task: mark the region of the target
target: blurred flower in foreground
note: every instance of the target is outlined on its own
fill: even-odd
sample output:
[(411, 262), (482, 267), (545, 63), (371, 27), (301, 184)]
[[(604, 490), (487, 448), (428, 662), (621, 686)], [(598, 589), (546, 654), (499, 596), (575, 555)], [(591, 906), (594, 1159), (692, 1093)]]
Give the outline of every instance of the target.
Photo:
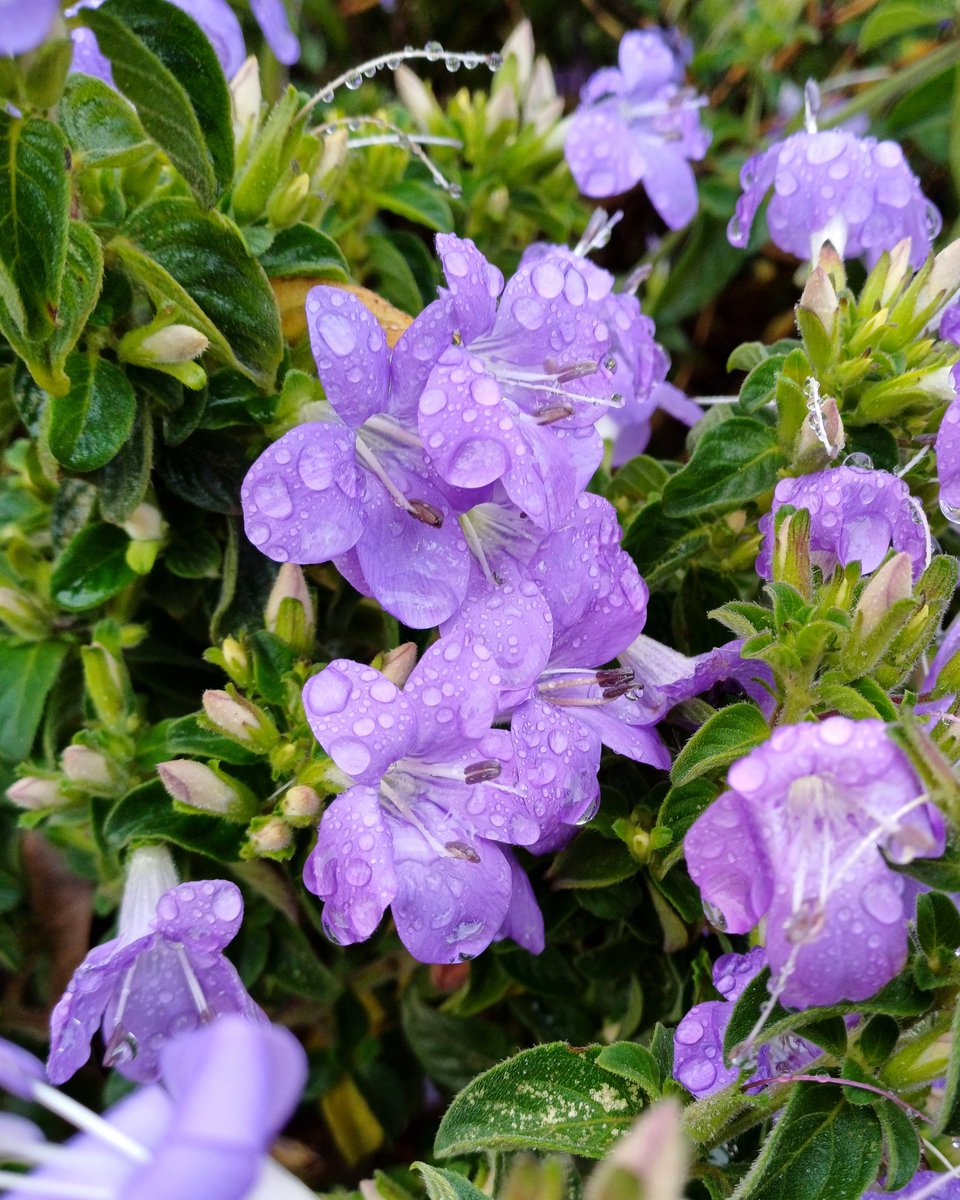
[(19, 0), (0, 0), (0, 57), (21, 54), (36, 48), (48, 35), (59, 10), (59, 0), (33, 0), (29, 3)]
[(653, 206), (668, 226), (677, 230), (690, 222), (697, 211), (697, 188), (690, 160), (702, 160), (710, 142), (710, 134), (700, 126), (699, 108), (707, 101), (682, 85), (683, 71), (690, 51), (662, 30), (652, 29), (626, 33), (619, 46), (619, 68), (604, 68), (594, 73), (581, 90), (581, 104), (571, 119), (565, 150), (567, 162), (580, 190), (587, 196), (601, 198), (621, 194), (642, 181)]
[(918, 269), (930, 252), (932, 239), (939, 233), (942, 223), (939, 212), (923, 193), (897, 142), (860, 137), (839, 129), (819, 131), (816, 126), (817, 92), (815, 85), (807, 83), (807, 128), (749, 158), (741, 170), (742, 193), (728, 227), (728, 238), (735, 247), (745, 248), (757, 210), (772, 187), (774, 193), (767, 210), (767, 223), (771, 239), (783, 251), (817, 262), (821, 246), (829, 240), (843, 259), (863, 256), (872, 267), (883, 251), (890, 250), (904, 238), (911, 238), (911, 264)]
[(100, 1116), (46, 1083), (41, 1062), (16, 1045), (0, 1041), (0, 1085), (19, 1099), (37, 1102), (81, 1131), (63, 1146), (50, 1146), (37, 1126), (23, 1117), (0, 1115), (3, 1160), (34, 1166), (27, 1175), (0, 1170), (0, 1186), (8, 1200), (36, 1200), (36, 1196), (93, 1200), (305, 1200), (314, 1194), (266, 1155), (267, 1150), (299, 1099), (306, 1077), (305, 1054), (295, 1037), (287, 1029), (231, 1017), (173, 1040), (161, 1052), (159, 1066), (163, 1083), (140, 1088)]
[(178, 884), (168, 850), (154, 846), (133, 852), (120, 912), (118, 937), (92, 949), (78, 969), (51, 1015), (51, 1049), (47, 1067), (50, 1080), (62, 1084), (87, 1060), (93, 1035), (102, 1021), (106, 1065), (137, 1081), (150, 1082), (157, 1078), (160, 1054), (170, 1038), (229, 1013), (260, 1021), (264, 1016), (246, 992), (233, 965), (221, 953), (239, 929), (243, 911), (242, 897), (235, 884), (220, 880)]

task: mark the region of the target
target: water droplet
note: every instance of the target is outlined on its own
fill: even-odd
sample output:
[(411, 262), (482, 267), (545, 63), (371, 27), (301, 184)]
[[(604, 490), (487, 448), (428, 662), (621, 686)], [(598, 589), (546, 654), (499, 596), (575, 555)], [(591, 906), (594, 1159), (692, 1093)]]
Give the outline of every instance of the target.
[(855, 452), (846, 456), (843, 460), (843, 465), (852, 468), (872, 471), (874, 467), (872, 459), (868, 454), (861, 452)]
[(499, 70), (503, 64), (503, 57), (498, 53), (494, 52), (486, 56), (486, 64), (491, 71)]
[(435, 62), (443, 55), (443, 49), (441, 44), (436, 41), (428, 41), (424, 47), (425, 53), (428, 61)]
[(362, 75), (357, 71), (353, 71), (345, 79), (345, 85), (349, 90), (354, 91), (358, 90), (362, 85), (363, 79)]
[(447, 70), (453, 73), (460, 69), (462, 64), (460, 58), (454, 55), (450, 55), (446, 59), (445, 63)]
[(714, 905), (708, 901), (703, 901), (704, 914), (708, 922), (721, 932), (726, 929), (726, 919), (720, 910)]
[(138, 1043), (136, 1037), (122, 1026), (116, 1026), (106, 1045), (103, 1061), (103, 1067), (112, 1068), (129, 1064), (138, 1054)]
[(332, 88), (327, 87), (322, 89), (319, 94), (320, 102), (326, 105), (331, 104), (334, 98), (334, 92)]

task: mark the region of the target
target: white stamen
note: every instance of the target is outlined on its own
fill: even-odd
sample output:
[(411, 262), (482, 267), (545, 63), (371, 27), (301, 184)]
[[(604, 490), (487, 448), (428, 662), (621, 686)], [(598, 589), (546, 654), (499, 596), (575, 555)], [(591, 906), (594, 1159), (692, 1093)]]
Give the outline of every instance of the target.
[(115, 1200), (115, 1194), (113, 1190), (97, 1184), (75, 1183), (68, 1181), (56, 1181), (24, 1175), (14, 1172), (0, 1170), (0, 1189), (20, 1192), (26, 1195), (34, 1194), (48, 1200), (55, 1196), (59, 1200)]
[(895, 473), (898, 478), (902, 478), (906, 476), (914, 466), (922, 460), (929, 451), (930, 446), (923, 446), (906, 464), (898, 469)]
[(207, 999), (197, 976), (182, 944), (177, 944), (176, 950), (185, 979), (193, 1001), (201, 1020), (210, 1020), (214, 1014), (208, 1003)]
[(37, 1080), (31, 1088), (35, 1101), (62, 1118), (83, 1132), (92, 1136), (138, 1163), (145, 1163), (151, 1160), (150, 1152), (138, 1142), (75, 1100), (46, 1083)]
[(613, 229), (625, 215), (620, 209), (609, 215), (601, 208), (597, 208), (592, 213), (582, 236), (574, 248), (573, 253), (580, 257), (585, 257), (594, 250), (604, 248), (609, 242)]
[(814, 134), (818, 132), (817, 120), (820, 112), (821, 104), (820, 90), (815, 81), (807, 79), (804, 89), (804, 121), (806, 134)]
[(479, 535), (468, 512), (459, 516), (459, 522), (469, 549), (474, 556), (480, 566), (485, 578), (489, 584), (496, 586), (495, 574), (491, 569)]
[(393, 500), (397, 507), (413, 515), (413, 507), (410, 502), (391, 479), (375, 455), (365, 444), (359, 435), (356, 440), (356, 451), (358, 456), (364, 463), (381, 482)]
[(804, 385), (804, 390), (807, 400), (807, 407), (811, 424), (818, 439), (832, 459), (837, 453), (831, 442), (826, 430), (822, 403), (820, 393), (819, 383), (815, 377), (809, 376)]

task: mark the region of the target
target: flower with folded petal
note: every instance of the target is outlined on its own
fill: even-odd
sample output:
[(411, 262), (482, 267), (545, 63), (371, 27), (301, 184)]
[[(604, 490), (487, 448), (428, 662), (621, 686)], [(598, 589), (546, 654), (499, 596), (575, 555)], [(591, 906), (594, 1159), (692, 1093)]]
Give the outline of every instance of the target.
[[(960, 523), (960, 396), (950, 402), (943, 416), (936, 438), (935, 447), (939, 488), (939, 503), (944, 515), (953, 523)], [(952, 375), (955, 389), (960, 379), (960, 372), (955, 366)], [(956, 331), (960, 338), (960, 326)]]
[(50, 1080), (58, 1084), (70, 1078), (88, 1058), (93, 1035), (101, 1025), (106, 1049), (104, 1062), (129, 1078), (148, 1083), (157, 1077), (159, 1055), (169, 1039), (227, 1013), (262, 1021), (263, 1014), (250, 998), (223, 950), (238, 932), (243, 910), (242, 896), (235, 884), (220, 879), (178, 884), (168, 852), (161, 847), (134, 851), (128, 872), (117, 937), (93, 949), (81, 963), (51, 1015), (51, 1047), (47, 1070)]
[(593, 427), (604, 408), (623, 402), (614, 389), (618, 363), (610, 348), (610, 329), (580, 265), (554, 256), (522, 267), (504, 287), (502, 274), (485, 260), (471, 240), (439, 234), (436, 245), (444, 267), (459, 342), (442, 352), (419, 399), (418, 425), (425, 449), (437, 473), (453, 488), (484, 489), (499, 481), (508, 499), (546, 531), (564, 519), (600, 461), (603, 446)]
[(864, 1193), (861, 1200), (912, 1200), (921, 1197), (925, 1200), (960, 1200), (960, 1179), (956, 1175), (920, 1169), (906, 1186), (894, 1192), (877, 1190), (871, 1190)]
[(890, 548), (910, 554), (915, 581), (928, 564), (931, 552), (930, 534), (925, 515), (903, 481), (886, 471), (841, 466), (820, 472), (781, 480), (776, 487), (771, 511), (760, 520), (759, 527), (764, 536), (757, 559), (757, 571), (763, 579), (771, 580), (773, 569), (773, 535), (776, 511), (784, 504), (810, 512), (810, 539), (811, 561), (828, 574), (837, 566), (859, 561), (862, 575), (870, 574), (883, 562)]
[(427, 629), (455, 613), (463, 599), (470, 569), (467, 545), (454, 514), (469, 506), (438, 478), (412, 425), (420, 389), (444, 345), (449, 345), (452, 329), (447, 301), (439, 300), (422, 312), (390, 353), (381, 325), (357, 298), (339, 289), (320, 285), (307, 294), (306, 309), (312, 348), (329, 405), (321, 420), (297, 426), (266, 449), (249, 469), (241, 490), (246, 536), (266, 555), (279, 562), (318, 563), (332, 560), (356, 586), (409, 626)]
[(531, 896), (522, 894), (508, 855), (497, 843), (531, 844), (540, 834), (512, 783), (512, 752), (508, 733), (490, 728), (498, 709), (500, 677), (495, 660), (483, 644), (447, 636), (429, 648), (401, 689), (379, 671), (348, 660), (336, 659), (304, 685), (303, 702), (312, 731), (336, 765), (355, 782), (326, 809), (303, 874), (307, 888), (325, 900), (323, 924), (332, 939), (344, 945), (369, 938), (390, 905), (400, 938), (414, 956), (429, 963), (455, 962), (477, 954), (499, 935), (505, 921), (525, 938), (528, 948), (542, 949), (542, 926), (532, 931)]
[(628, 32), (620, 41), (619, 68), (605, 68), (592, 75), (581, 92), (581, 103), (571, 120), (565, 148), (566, 160), (583, 195), (600, 198), (617, 195), (642, 182), (655, 209), (670, 228), (678, 229), (689, 223), (697, 212), (697, 187), (690, 162), (702, 159), (710, 143), (710, 134), (700, 126), (699, 108), (707, 101), (682, 85), (684, 60), (666, 33), (654, 29)]
[(766, 951), (775, 985), (784, 1004), (801, 1007), (868, 998), (897, 973), (906, 959), (907, 937), (902, 878), (887, 866), (943, 853), (945, 824), (939, 811), (928, 802), (909, 760), (887, 735), (883, 722), (834, 716), (822, 722), (780, 727), (769, 739), (732, 766), (728, 775), (728, 789), (692, 824), (684, 843), (687, 866), (716, 920), (731, 932), (747, 932), (766, 918)]
[(18, 1047), (0, 1041), (0, 1085), (55, 1112), (82, 1130), (63, 1146), (49, 1146), (39, 1128), (21, 1117), (3, 1120), (3, 1157), (32, 1166), (26, 1175), (1, 1174), (7, 1200), (23, 1200), (40, 1195), (52, 1197), (94, 1196), (103, 1200), (154, 1200), (165, 1197), (187, 1200), (303, 1200), (315, 1195), (267, 1155), (271, 1144), (298, 1101), (306, 1079), (306, 1055), (295, 1037), (286, 1029), (231, 1016), (173, 1039), (160, 1051), (158, 1069), (162, 1082), (141, 1087), (100, 1116), (61, 1094), (43, 1080), (43, 1066)]
[[(757, 946), (745, 955), (730, 953), (720, 956), (713, 965), (713, 983), (725, 1000), (703, 1002), (690, 1009), (680, 1021), (674, 1035), (673, 1076), (690, 1092), (699, 1099), (718, 1091), (737, 1080), (740, 1074), (740, 1068), (724, 1064), (723, 1043), (734, 1005), (748, 985), (765, 966), (765, 952)], [(791, 1033), (774, 1039), (760, 1047), (753, 1079), (770, 1077), (785, 1071), (797, 1071), (819, 1055), (819, 1048)]]
[(871, 267), (885, 250), (890, 250), (904, 238), (911, 238), (910, 262), (918, 268), (930, 252), (931, 242), (941, 228), (940, 213), (923, 194), (897, 142), (864, 137), (839, 129), (819, 131), (814, 129), (796, 133), (747, 160), (741, 171), (742, 193), (728, 227), (728, 237), (733, 246), (746, 247), (755, 214), (767, 193), (773, 190), (766, 217), (771, 239), (780, 249), (816, 263), (823, 244), (829, 239), (841, 257), (864, 257)]

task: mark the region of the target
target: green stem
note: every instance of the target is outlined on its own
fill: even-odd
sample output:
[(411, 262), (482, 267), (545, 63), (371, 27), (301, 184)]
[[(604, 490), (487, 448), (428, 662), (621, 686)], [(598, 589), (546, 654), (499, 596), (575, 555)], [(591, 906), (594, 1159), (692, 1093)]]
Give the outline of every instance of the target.
[[(899, 96), (914, 89), (960, 62), (960, 40), (954, 40), (907, 67), (896, 71), (888, 78), (875, 84), (854, 97), (841, 107), (823, 118), (819, 125), (824, 129), (836, 127), (862, 112), (873, 113)], [(802, 122), (802, 116), (797, 116), (791, 124), (791, 128), (799, 128)]]

